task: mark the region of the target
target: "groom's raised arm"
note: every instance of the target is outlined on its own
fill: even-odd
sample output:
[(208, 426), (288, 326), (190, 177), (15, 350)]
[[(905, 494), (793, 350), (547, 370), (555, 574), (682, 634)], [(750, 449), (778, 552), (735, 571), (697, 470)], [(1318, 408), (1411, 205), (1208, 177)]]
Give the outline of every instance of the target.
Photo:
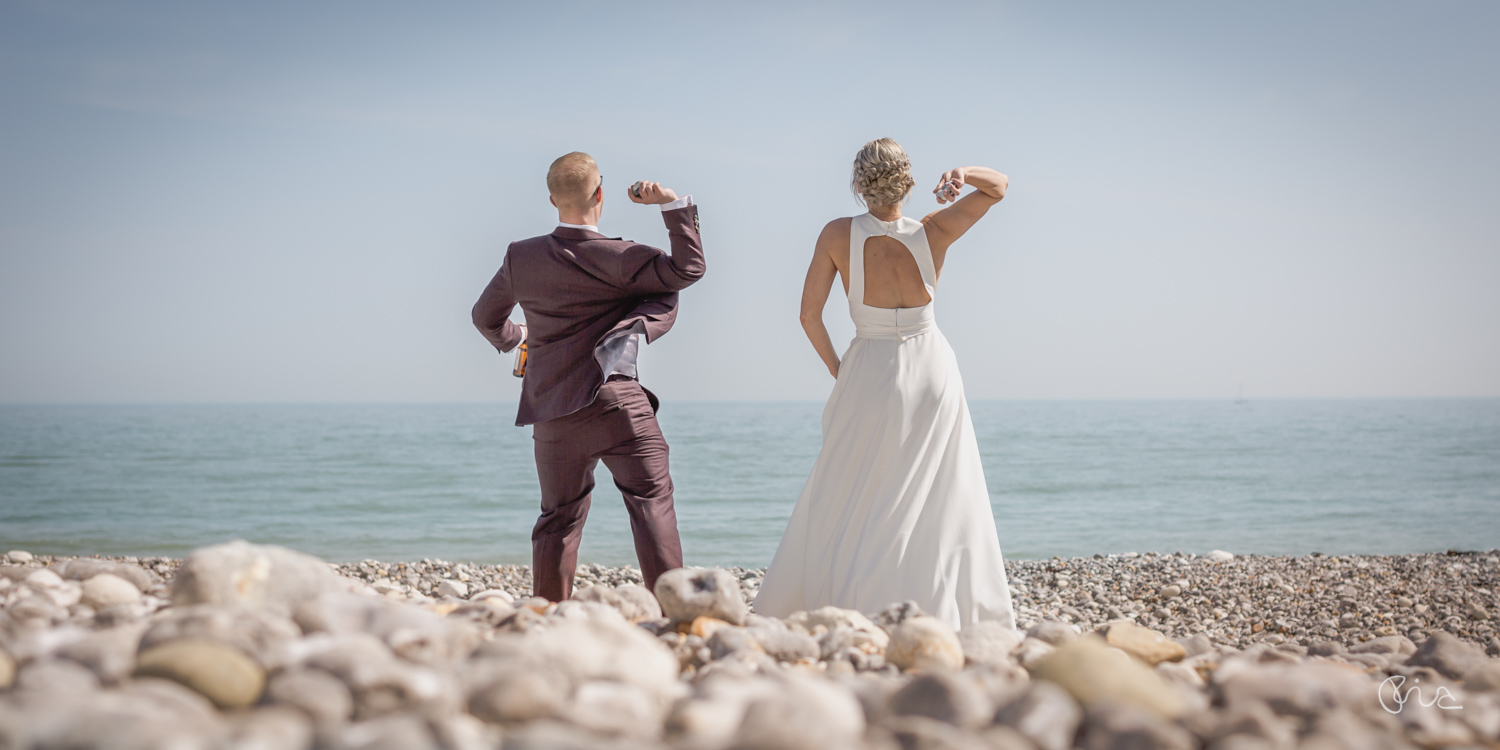
[(509, 273), (509, 250), (497, 273), (487, 286), (471, 312), (473, 323), (483, 336), (502, 352), (510, 352), (525, 338), (521, 327), (510, 321), (509, 317), (516, 304)]
[(670, 255), (648, 245), (632, 245), (621, 257), (621, 284), (630, 295), (666, 294), (684, 289), (703, 277), (706, 267), (701, 240), (698, 229), (698, 210), (690, 195), (662, 206), (662, 216), (669, 235)]

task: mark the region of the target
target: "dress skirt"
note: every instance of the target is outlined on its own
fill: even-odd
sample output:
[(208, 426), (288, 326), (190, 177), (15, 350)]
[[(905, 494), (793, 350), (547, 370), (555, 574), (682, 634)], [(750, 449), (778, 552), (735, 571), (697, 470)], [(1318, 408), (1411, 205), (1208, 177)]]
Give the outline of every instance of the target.
[(934, 329), (908, 337), (855, 338), (846, 352), (822, 419), (823, 445), (754, 604), (755, 612), (777, 617), (830, 605), (871, 614), (908, 599), (956, 629), (988, 619), (1014, 628), (1014, 616), (993, 512), (956, 357), (940, 330)]

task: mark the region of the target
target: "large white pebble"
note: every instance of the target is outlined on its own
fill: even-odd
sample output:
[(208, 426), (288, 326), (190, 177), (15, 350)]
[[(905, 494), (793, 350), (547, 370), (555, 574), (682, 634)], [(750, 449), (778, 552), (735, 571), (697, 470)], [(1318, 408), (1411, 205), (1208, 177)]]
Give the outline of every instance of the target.
[(82, 584), (81, 603), (99, 611), (114, 606), (133, 603), (139, 600), (141, 596), (140, 590), (128, 581), (112, 574), (105, 573), (94, 576)]
[(471, 598), (471, 601), (479, 602), (489, 599), (497, 599), (507, 604), (511, 604), (515, 601), (515, 597), (505, 590), (497, 589), (489, 589), (476, 594)]
[(63, 587), (65, 582), (58, 574), (51, 570), (43, 568), (44, 569), (38, 569), (26, 576), (24, 582), (38, 589), (53, 589)]

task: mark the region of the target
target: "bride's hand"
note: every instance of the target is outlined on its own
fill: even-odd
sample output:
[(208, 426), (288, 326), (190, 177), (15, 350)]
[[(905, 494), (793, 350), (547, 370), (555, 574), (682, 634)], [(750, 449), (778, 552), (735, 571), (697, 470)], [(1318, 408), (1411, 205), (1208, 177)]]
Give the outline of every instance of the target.
[[(946, 203), (956, 200), (959, 192), (966, 183), (967, 173), (967, 168), (956, 168), (943, 173), (937, 186), (933, 191), (939, 203)], [(944, 188), (949, 182), (953, 183), (953, 193), (951, 199)]]
[(828, 367), (831, 375), (836, 379), (837, 379), (841, 362), (835, 359)]

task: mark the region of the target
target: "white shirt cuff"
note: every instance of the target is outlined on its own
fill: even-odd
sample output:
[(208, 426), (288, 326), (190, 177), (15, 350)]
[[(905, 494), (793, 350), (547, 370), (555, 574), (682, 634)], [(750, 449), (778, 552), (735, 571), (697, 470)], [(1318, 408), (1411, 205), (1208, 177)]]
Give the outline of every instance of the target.
[(661, 208), (662, 212), (679, 209), (694, 205), (691, 194), (690, 194), (666, 204), (661, 204)]

